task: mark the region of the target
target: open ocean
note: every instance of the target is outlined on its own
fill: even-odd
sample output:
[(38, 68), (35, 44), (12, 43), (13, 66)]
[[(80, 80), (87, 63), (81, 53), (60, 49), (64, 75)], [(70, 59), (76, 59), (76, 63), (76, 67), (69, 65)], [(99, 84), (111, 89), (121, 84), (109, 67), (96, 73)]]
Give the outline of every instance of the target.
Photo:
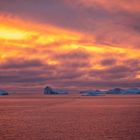
[(26, 96), (14, 95), (10, 95), (8, 96), (0, 97), (0, 140), (140, 140), (140, 95), (113, 95), (90, 97), (85, 96), (59, 95), (54, 96), (34, 95)]

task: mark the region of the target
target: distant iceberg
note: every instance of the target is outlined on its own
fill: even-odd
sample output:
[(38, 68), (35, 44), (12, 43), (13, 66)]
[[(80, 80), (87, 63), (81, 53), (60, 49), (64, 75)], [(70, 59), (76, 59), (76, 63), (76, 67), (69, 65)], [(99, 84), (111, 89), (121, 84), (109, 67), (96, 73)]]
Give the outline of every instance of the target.
[(140, 94), (140, 89), (136, 88), (124, 89), (119, 88), (116, 88), (106, 91), (106, 94)]
[(68, 91), (61, 89), (54, 89), (48, 86), (46, 88), (45, 86), (44, 93), (45, 94), (68, 94)]
[(4, 95), (8, 95), (8, 92), (4, 90), (1, 90), (0, 88), (0, 96)]
[(130, 88), (132, 89), (128, 89), (124, 90), (124, 94), (140, 94), (140, 89), (136, 88)]
[(123, 94), (124, 93), (124, 89), (119, 88), (116, 88), (108, 90), (105, 92), (108, 94)]
[(99, 90), (87, 90), (85, 91), (80, 91), (80, 94), (83, 96), (99, 96), (104, 94), (105, 93)]
[(123, 89), (121, 88), (113, 88), (115, 89), (110, 89), (105, 91), (101, 90), (103, 91), (99, 90), (90, 90), (80, 91), (80, 94), (83, 96), (98, 96), (108, 94), (140, 94), (140, 89), (136, 88)]

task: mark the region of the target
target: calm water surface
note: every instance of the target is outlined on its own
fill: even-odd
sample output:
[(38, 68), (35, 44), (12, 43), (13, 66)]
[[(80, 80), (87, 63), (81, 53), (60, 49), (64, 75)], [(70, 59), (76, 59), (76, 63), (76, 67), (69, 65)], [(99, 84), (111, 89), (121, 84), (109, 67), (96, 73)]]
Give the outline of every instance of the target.
[(0, 140), (140, 140), (140, 95), (133, 96), (133, 95), (107, 96), (89, 97), (67, 96), (45, 96), (10, 96), (0, 97)]

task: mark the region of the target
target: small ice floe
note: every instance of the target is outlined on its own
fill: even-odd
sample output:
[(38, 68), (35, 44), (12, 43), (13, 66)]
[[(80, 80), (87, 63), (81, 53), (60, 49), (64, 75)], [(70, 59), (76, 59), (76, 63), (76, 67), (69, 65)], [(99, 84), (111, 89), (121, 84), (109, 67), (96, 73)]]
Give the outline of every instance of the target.
[(44, 93), (45, 94), (51, 94), (49, 95), (54, 94), (68, 94), (68, 91), (66, 91), (62, 89), (54, 89), (48, 86), (46, 88), (45, 86)]
[(8, 95), (8, 92), (4, 90), (1, 90), (0, 88), (0, 96), (7, 95)]
[(85, 90), (87, 91), (82, 91), (79, 93), (83, 96), (99, 96), (104, 94), (102, 91), (98, 90)]

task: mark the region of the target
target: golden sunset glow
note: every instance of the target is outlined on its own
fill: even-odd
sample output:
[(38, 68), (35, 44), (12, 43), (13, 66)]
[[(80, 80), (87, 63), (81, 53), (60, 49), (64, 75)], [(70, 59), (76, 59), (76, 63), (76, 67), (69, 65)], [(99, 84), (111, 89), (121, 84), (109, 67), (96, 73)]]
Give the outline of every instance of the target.
[[(0, 36), (1, 44), (10, 46), (9, 45), (25, 47), (33, 47), (36, 45), (44, 45), (56, 43), (62, 42), (61, 45), (64, 42), (73, 41), (77, 41), (81, 39), (82, 35), (82, 34), (69, 31), (64, 31), (66, 30), (62, 29), (48, 25), (42, 25), (42, 26), (36, 23), (31, 23), (27, 25), (26, 25), (25, 21), (19, 20), (16, 19), (17, 23), (13, 20), (11, 19), (7, 19), (7, 22), (10, 21), (11, 25), (6, 23), (6, 19), (0, 18), (1, 19), (0, 28)], [(14, 24), (18, 26), (15, 27), (13, 26)], [(19, 27), (18, 25), (19, 22)], [(4, 24), (5, 22), (5, 26)]]
[[(90, 44), (86, 43), (86, 44), (81, 43), (80, 44), (81, 40), (85, 40), (90, 41), (90, 35), (85, 35), (81, 33), (68, 31), (60, 28), (47, 25), (40, 26), (39, 24), (30, 22), (30, 24), (26, 25), (25, 21), (19, 20), (16, 19), (17, 23), (14, 20), (10, 19), (6, 19), (11, 22), (10, 23), (3, 25), (6, 20), (5, 18), (3, 23), (1, 21), (0, 28), (0, 36), (1, 50), (0, 55), (1, 59), (5, 59), (10, 57), (14, 58), (18, 55), (24, 58), (28, 57), (29, 58), (33, 58), (44, 59), (50, 57), (46, 52), (46, 54), (42, 51), (43, 50), (50, 51), (54, 53), (63, 53), (71, 51), (82, 48), (86, 50), (90, 55), (90, 61), (93, 62), (92, 54), (94, 56), (99, 56), (94, 58), (94, 61), (98, 61), (98, 60), (102, 59), (102, 55), (110, 53), (117, 54), (122, 54), (125, 56), (119, 59), (124, 60), (128, 57), (135, 58), (139, 57), (139, 51), (136, 49), (116, 47), (115, 46), (97, 45), (94, 43)], [(26, 48), (34, 49), (39, 53), (35, 54), (31, 54), (25, 49), (24, 50), (21, 48)], [(45, 62), (49, 64), (57, 64), (58, 62), (52, 58), (44, 61)], [(93, 63), (93, 67), (92, 65), (91, 68), (96, 66), (99, 70), (102, 66), (98, 64)], [(17, 26), (20, 21), (20, 25), (15, 27), (12, 25), (16, 24)], [(42, 50), (39, 48), (42, 46)], [(8, 51), (9, 49), (10, 47), (10, 51)]]
[(26, 32), (11, 28), (2, 26), (0, 28), (0, 38), (6, 40), (24, 40), (28, 38), (28, 36)]

